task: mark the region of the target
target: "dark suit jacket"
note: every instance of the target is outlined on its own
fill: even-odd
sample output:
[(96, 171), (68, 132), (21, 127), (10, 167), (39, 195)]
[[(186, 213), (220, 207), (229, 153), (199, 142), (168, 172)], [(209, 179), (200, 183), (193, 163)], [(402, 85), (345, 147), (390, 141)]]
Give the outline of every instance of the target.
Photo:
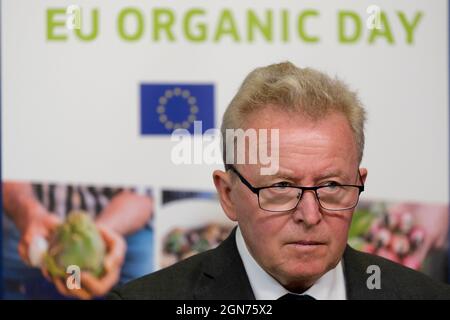
[[(189, 300), (193, 299), (206, 300), (250, 300), (255, 298), (236, 245), (235, 238), (235, 229), (230, 236), (217, 248), (194, 256), (174, 265), (130, 282), (122, 287), (114, 290), (108, 295), (108, 299), (178, 299)], [(423, 274), (376, 256), (357, 251), (347, 246), (344, 255), (344, 274), (348, 299), (450, 299), (450, 286), (436, 282)], [(378, 265), (381, 270), (381, 289), (368, 289), (366, 283), (370, 274), (366, 273), (368, 265)]]

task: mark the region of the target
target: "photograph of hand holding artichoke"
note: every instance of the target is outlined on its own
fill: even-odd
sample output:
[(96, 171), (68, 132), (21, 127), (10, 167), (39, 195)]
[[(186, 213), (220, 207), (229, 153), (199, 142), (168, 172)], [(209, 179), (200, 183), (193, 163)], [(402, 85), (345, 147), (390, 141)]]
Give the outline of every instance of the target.
[(134, 188), (37, 183), (6, 181), (3, 185), (3, 227), (4, 297), (12, 299), (96, 299), (101, 298), (109, 292), (113, 286), (124, 283), (153, 271), (153, 198), (150, 188)]

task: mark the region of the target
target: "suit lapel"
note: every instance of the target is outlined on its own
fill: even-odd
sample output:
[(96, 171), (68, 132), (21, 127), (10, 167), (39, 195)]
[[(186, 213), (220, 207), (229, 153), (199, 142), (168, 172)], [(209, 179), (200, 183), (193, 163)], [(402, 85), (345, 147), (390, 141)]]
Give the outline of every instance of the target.
[(235, 237), (236, 227), (227, 239), (223, 241), (221, 245), (210, 252), (211, 256), (207, 259), (205, 259), (202, 268), (202, 272), (197, 282), (193, 293), (194, 299), (225, 300), (234, 300), (238, 299), (245, 300), (254, 300), (255, 298), (247, 275), (236, 245)]
[(382, 284), (381, 289), (369, 289), (366, 282), (371, 275), (371, 273), (367, 273), (367, 269), (371, 263), (365, 256), (365, 255), (353, 249), (348, 244), (343, 256), (344, 264), (344, 274), (346, 285), (347, 295), (347, 299), (352, 300), (371, 300), (398, 299), (394, 291), (384, 290), (384, 286)]

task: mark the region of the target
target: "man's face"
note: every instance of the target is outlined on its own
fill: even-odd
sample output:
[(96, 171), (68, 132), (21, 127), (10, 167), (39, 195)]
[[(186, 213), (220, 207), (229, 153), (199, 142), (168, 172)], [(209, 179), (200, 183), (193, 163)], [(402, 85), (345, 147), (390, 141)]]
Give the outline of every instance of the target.
[[(326, 211), (320, 207), (313, 192), (306, 191), (296, 209), (287, 212), (277, 213), (264, 211), (259, 207), (256, 194), (253, 193), (229, 170), (227, 174), (214, 172), (215, 182), (221, 197), (222, 205), (230, 218), (238, 222), (249, 251), (261, 266), (284, 286), (293, 290), (310, 286), (320, 277), (335, 266), (340, 261), (347, 242), (348, 231), (354, 209), (336, 212)], [(330, 114), (325, 119), (315, 122), (299, 116), (277, 112), (270, 106), (264, 109), (264, 113), (249, 117), (245, 128), (265, 129), (279, 129), (279, 173), (272, 176), (260, 175), (260, 166), (244, 164), (236, 165), (237, 170), (255, 187), (269, 186), (281, 182), (287, 182), (291, 185), (306, 186), (317, 186), (333, 181), (343, 184), (352, 184), (359, 185), (357, 150), (354, 137), (346, 118), (340, 114)], [(359, 169), (363, 182), (367, 174), (366, 169)], [(219, 181), (226, 181), (221, 188)], [(229, 199), (228, 203), (224, 203), (224, 199)]]

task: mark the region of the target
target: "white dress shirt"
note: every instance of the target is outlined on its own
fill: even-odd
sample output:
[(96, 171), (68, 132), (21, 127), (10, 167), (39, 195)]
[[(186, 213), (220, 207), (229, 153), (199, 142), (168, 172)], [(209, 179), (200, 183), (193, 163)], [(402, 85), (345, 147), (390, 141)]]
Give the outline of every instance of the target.
[[(236, 229), (236, 244), (250, 282), (256, 300), (275, 300), (286, 294), (291, 292), (286, 289), (257, 263), (248, 250), (239, 227)], [(303, 293), (312, 297), (318, 300), (346, 300), (346, 289), (342, 264), (342, 259), (335, 268), (329, 271), (317, 280), (315, 284)]]

